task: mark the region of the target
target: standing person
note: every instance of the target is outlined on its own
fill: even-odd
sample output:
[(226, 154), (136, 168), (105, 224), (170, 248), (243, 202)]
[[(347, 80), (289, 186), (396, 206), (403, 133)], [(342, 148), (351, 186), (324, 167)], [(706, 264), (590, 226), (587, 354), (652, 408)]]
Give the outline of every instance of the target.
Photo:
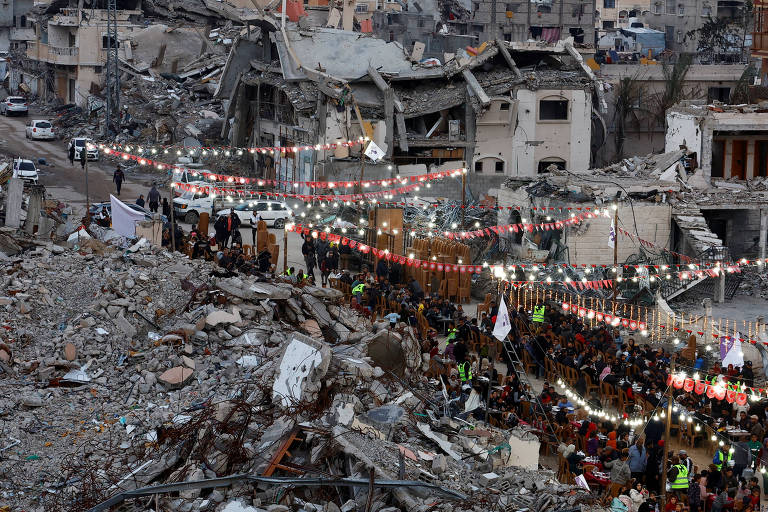
[(647, 455), (646, 450), (639, 435), (634, 444), (629, 449), (628, 456), (630, 471), (634, 480), (639, 483), (643, 481), (643, 477), (646, 469)]
[(145, 201), (144, 196), (140, 194), (139, 198), (136, 200), (136, 204), (142, 207), (142, 208), (145, 207)]
[(304, 257), (309, 275), (314, 276), (314, 268), (316, 265), (316, 260), (315, 247), (314, 242), (311, 236), (306, 236), (303, 244), (302, 245), (302, 253)]
[(170, 205), (167, 198), (163, 198), (162, 203), (162, 215), (169, 219), (171, 214), (170, 209)]
[(225, 247), (227, 245), (234, 231), (240, 230), (239, 229), (241, 222), (233, 207), (230, 212), (226, 219), (226, 238), (224, 242)]
[(224, 246), (227, 236), (227, 221), (223, 215), (218, 217), (214, 224), (214, 228), (216, 241), (216, 245), (218, 246), (219, 250)]
[(686, 493), (689, 487), (688, 474), (688, 469), (686, 465), (679, 460), (678, 456), (673, 456), (671, 462), (672, 462), (671, 467), (668, 472), (668, 479), (670, 483), (670, 490), (676, 493), (679, 499), (682, 493)]
[(75, 148), (74, 144), (71, 144), (68, 151), (68, 156), (71, 166), (73, 166), (74, 168)]
[(631, 473), (629, 465), (627, 462), (627, 451), (623, 451), (618, 459), (607, 461), (603, 463), (604, 467), (610, 468), (610, 478), (611, 484), (609, 492), (611, 497), (614, 498), (618, 496), (620, 489), (626, 485), (631, 480)]
[(690, 512), (699, 512), (701, 505), (701, 488), (700, 484), (701, 476), (700, 474), (694, 474), (689, 486), (688, 493), (688, 504)]
[(249, 221), (251, 229), (253, 241), (253, 247), (257, 247), (257, 241), (258, 223), (261, 219), (256, 213), (255, 209), (251, 215)]
[(113, 174), (113, 181), (116, 186), (116, 192), (118, 197), (120, 196), (121, 188), (122, 184), (125, 179), (124, 173), (119, 164)]
[(149, 191), (147, 197), (149, 205), (149, 210), (154, 213), (157, 213), (159, 207), (160, 199), (160, 194), (154, 183)]

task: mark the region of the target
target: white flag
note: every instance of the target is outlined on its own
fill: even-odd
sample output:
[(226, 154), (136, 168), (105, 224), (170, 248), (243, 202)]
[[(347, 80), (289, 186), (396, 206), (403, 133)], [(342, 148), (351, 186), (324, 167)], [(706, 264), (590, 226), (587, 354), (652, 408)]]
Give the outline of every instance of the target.
[(614, 221), (612, 218), (609, 234), (608, 241), (608, 245), (610, 248), (614, 248), (616, 239), (616, 233)]
[(511, 330), (511, 325), (507, 308), (502, 295), (500, 302), (492, 335), (499, 340), (503, 341)]
[(366, 149), (364, 154), (369, 157), (372, 161), (376, 162), (380, 160), (384, 157), (384, 151), (377, 145), (372, 141), (371, 141)]

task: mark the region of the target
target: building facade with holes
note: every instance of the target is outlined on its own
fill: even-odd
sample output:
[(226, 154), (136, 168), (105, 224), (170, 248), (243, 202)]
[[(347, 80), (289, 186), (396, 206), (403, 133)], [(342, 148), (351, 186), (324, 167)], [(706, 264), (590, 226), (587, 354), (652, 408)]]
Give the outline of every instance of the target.
[[(26, 51), (21, 59), (14, 61), (11, 71), (10, 89), (14, 93), (36, 94), (46, 101), (56, 99), (86, 108), (93, 93), (98, 92), (103, 84), (108, 42), (107, 35), (107, 11), (102, 9), (80, 10), (76, 8), (64, 8), (48, 20), (47, 25), (35, 24), (35, 40), (27, 42)], [(118, 10), (117, 16), (119, 53), (121, 58), (126, 58), (126, 39), (133, 30), (143, 28), (141, 10)]]
[(768, 177), (768, 112), (762, 111), (756, 106), (712, 108), (692, 105), (690, 106), (677, 106), (667, 112), (667, 129), (665, 143), (667, 151), (678, 149), (682, 146), (695, 153), (699, 167), (702, 171), (705, 178), (750, 180), (761, 177)]
[(551, 166), (561, 169), (576, 170), (587, 170), (590, 166), (592, 99), (591, 90), (578, 88), (565, 89), (543, 88), (535, 90), (520, 88), (510, 92), (509, 96), (494, 97), (488, 109), (477, 117), (475, 145), (472, 173), (488, 175), (501, 174), (509, 176), (533, 176), (544, 171)]

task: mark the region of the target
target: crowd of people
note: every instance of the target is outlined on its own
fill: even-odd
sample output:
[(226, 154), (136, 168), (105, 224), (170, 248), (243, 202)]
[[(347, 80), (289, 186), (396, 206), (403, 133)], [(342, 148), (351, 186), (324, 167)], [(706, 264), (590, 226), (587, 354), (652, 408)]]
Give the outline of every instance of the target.
[[(665, 511), (718, 511), (726, 508), (742, 512), (758, 512), (761, 492), (768, 492), (761, 468), (768, 466), (768, 404), (756, 401), (742, 406), (675, 389), (673, 424), (678, 425), (680, 414), (686, 414), (705, 428), (700, 436), (690, 441), (700, 444), (709, 442), (710, 432), (723, 442), (707, 464), (695, 465), (684, 449), (675, 452), (664, 449), (664, 421), (650, 420), (640, 426), (631, 426), (622, 420), (642, 413), (638, 402), (641, 397), (660, 412), (667, 406), (667, 376), (672, 358), (680, 365), (687, 363), (679, 356), (654, 345), (638, 344), (634, 338), (623, 336), (619, 330), (601, 324), (591, 328), (582, 318), (542, 304), (535, 307), (533, 316), (521, 308), (509, 310), (512, 328), (500, 356), (507, 364), (507, 375), (500, 375), (481, 353), (472, 354), (469, 348), (473, 330), (485, 333), (491, 332), (498, 308), (494, 303), (489, 313), (480, 322), (457, 319), (459, 327), (450, 331), (446, 345), (440, 350), (430, 347), (435, 375), (443, 380), (451, 396), (451, 408), (458, 415), (473, 415), (507, 427), (525, 423), (540, 433), (543, 444), (556, 444), (567, 471), (563, 478), (572, 478), (589, 473), (587, 480), (593, 487), (603, 488), (606, 501), (613, 510), (635, 512), (656, 509), (663, 485), (671, 495), (663, 507)], [(547, 378), (547, 360), (575, 369), (578, 378), (571, 388), (587, 404), (579, 407), (547, 381), (538, 395), (514, 372), (510, 360), (526, 352), (533, 366), (530, 373)], [(622, 419), (615, 422), (598, 413), (607, 405), (600, 393), (591, 383), (609, 383), (623, 398), (624, 410), (616, 411)], [(716, 366), (709, 372), (734, 381), (752, 383), (754, 376), (750, 362), (742, 368)], [(465, 405), (473, 390), (484, 398), (476, 409), (464, 413)], [(728, 429), (737, 427), (748, 434), (738, 442), (729, 442)], [(441, 303), (438, 299), (423, 307), (421, 314), (431, 309), (442, 317)], [(668, 471), (665, 479), (662, 475), (663, 460), (666, 456)], [(689, 362), (702, 371), (703, 360)], [(545, 313), (534, 321), (539, 307)], [(593, 476), (604, 472), (604, 479)]]

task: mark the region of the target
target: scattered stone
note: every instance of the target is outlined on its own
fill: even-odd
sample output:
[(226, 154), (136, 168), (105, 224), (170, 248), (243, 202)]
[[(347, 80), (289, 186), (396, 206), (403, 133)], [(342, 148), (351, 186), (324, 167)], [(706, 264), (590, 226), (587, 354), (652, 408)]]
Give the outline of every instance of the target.
[(185, 382), (192, 377), (194, 370), (184, 367), (179, 366), (167, 370), (160, 375), (158, 379), (167, 386), (171, 388), (176, 388), (184, 385)]

